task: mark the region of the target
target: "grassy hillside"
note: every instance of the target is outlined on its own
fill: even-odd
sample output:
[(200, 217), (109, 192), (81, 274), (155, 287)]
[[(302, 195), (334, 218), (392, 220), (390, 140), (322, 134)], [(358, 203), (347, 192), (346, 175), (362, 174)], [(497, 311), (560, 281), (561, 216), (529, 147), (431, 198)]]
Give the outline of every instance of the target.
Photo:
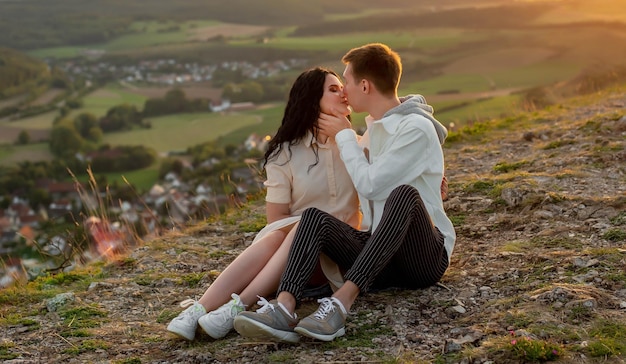
[[(451, 196), (444, 204), (458, 235), (450, 267), (439, 285), (422, 290), (369, 293), (359, 297), (347, 321), (346, 335), (328, 344), (306, 340), (296, 345), (247, 340), (233, 332), (221, 341), (199, 333), (195, 342), (186, 342), (165, 332), (166, 324), (180, 312), (179, 301), (197, 297), (250, 241), (264, 220), (262, 199), (256, 199), (211, 221), (148, 240), (127, 254), (87, 264), (65, 273), (44, 275), (29, 283), (0, 291), (0, 358), (11, 362), (210, 363), (265, 363), (276, 362), (323, 363), (373, 362), (380, 363), (623, 363), (626, 357), (626, 281), (624, 253), (626, 249), (626, 87), (568, 100), (547, 109), (479, 123), (452, 133), (444, 146)], [(300, 318), (315, 309), (315, 302), (306, 302), (297, 310)]]

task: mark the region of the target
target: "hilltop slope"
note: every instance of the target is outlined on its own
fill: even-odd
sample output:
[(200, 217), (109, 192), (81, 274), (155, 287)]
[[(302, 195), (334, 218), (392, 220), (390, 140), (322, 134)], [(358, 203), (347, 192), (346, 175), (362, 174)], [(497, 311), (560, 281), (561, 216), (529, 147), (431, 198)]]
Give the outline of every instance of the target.
[[(190, 297), (198, 298), (217, 272), (225, 267), (253, 238), (253, 234), (244, 232), (248, 226), (257, 224), (263, 213), (261, 200), (212, 222), (148, 242), (128, 256), (113, 263), (97, 263), (63, 276), (41, 279), (25, 288), (0, 292), (2, 337), (0, 356), (10, 363), (64, 362), (71, 363), (113, 363), (342, 362), (423, 362), (494, 363), (529, 362), (553, 358), (563, 363), (622, 362), (626, 357), (626, 128), (626, 93), (623, 89), (569, 101), (552, 109), (472, 126), (452, 135), (445, 148), (451, 194), (445, 206), (457, 229), (458, 241), (449, 270), (439, 286), (417, 291), (396, 291), (367, 294), (359, 299), (348, 322), (346, 336), (328, 344), (306, 341), (298, 345), (252, 342), (233, 333), (217, 342), (204, 335), (191, 344), (166, 333), (167, 322), (179, 312), (178, 302)], [(50, 297), (66, 298), (66, 305), (52, 306)], [(317, 306), (309, 302), (300, 309), (301, 316)]]

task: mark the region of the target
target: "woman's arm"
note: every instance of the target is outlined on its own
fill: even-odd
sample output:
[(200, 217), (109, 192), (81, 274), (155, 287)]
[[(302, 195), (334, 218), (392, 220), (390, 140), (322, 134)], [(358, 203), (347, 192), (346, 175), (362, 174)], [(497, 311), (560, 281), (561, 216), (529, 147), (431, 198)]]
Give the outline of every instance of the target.
[(291, 217), (289, 206), (289, 204), (285, 204), (277, 203), (266, 202), (266, 213), (267, 223), (269, 224), (284, 218)]

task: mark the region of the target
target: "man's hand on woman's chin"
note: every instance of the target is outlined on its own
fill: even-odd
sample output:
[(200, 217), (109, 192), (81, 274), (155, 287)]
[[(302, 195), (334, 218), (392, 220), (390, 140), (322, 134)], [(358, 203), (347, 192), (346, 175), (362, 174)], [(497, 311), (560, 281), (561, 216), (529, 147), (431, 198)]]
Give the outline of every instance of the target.
[[(318, 124), (320, 131), (327, 135), (334, 137), (339, 131), (346, 129), (350, 129), (352, 125), (350, 121), (346, 116), (334, 114), (330, 114), (320, 113), (320, 117), (318, 119)], [(333, 112), (337, 112), (334, 109)]]

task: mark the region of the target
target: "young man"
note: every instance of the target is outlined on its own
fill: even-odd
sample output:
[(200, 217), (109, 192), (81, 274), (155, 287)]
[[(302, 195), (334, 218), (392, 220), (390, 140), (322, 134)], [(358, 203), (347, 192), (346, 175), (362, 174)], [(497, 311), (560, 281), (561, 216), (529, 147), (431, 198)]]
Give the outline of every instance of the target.
[[(317, 209), (308, 209), (304, 211), (291, 248), (286, 269), (281, 278), (277, 299), (271, 302), (261, 299), (258, 304), (264, 305), (256, 312), (243, 312), (235, 318), (234, 328), (244, 336), (297, 342), (301, 335), (328, 341), (345, 334), (345, 323), (347, 315), (358, 294), (371, 288), (398, 287), (417, 289), (435, 284), (443, 275), (448, 266), (456, 236), (453, 226), (445, 213), (440, 189), (444, 170), (444, 162), (441, 139), (442, 128), (425, 109), (422, 97), (413, 97), (401, 102), (396, 93), (402, 69), (400, 57), (386, 45), (375, 43), (350, 50), (342, 59), (346, 65), (344, 73), (344, 93), (355, 112), (368, 112), (368, 129), (359, 141), (346, 117), (335, 115), (323, 115), (319, 121), (320, 128), (327, 134), (335, 137), (348, 172), (358, 192), (363, 216), (362, 230), (357, 230)], [(345, 272), (343, 285), (330, 297), (321, 299), (319, 310), (299, 321), (294, 311), (306, 283), (312, 273), (320, 253), (324, 253)]]

